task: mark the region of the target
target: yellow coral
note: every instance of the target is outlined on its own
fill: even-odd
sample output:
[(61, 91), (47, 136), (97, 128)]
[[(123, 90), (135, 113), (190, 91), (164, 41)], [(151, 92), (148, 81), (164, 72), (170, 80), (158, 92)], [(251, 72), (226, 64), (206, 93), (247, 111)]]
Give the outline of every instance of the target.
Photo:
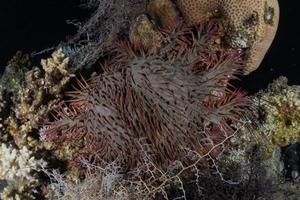
[(257, 105), (265, 110), (265, 121), (261, 126), (260, 130), (267, 138), (267, 149), (270, 153), (274, 150), (276, 146), (284, 146), (298, 142), (299, 142), (300, 138), (300, 86), (288, 86), (286, 78), (280, 78), (272, 84), (267, 92), (260, 92), (258, 96), (254, 99)]
[[(64, 53), (62, 49), (59, 49), (54, 52), (50, 58), (44, 59), (41, 60), (42, 70), (40, 68), (36, 67), (26, 73), (23, 87), (18, 92), (20, 96), (13, 109), (14, 115), (9, 116), (6, 120), (7, 130), (14, 138), (16, 145), (21, 146), (28, 145), (35, 148), (37, 141), (32, 138), (28, 134), (32, 129), (37, 128), (39, 123), (43, 121), (49, 112), (56, 105), (58, 100), (60, 99), (64, 88), (74, 75), (69, 67), (69, 58)], [(50, 99), (45, 102), (45, 98), (49, 98)]]

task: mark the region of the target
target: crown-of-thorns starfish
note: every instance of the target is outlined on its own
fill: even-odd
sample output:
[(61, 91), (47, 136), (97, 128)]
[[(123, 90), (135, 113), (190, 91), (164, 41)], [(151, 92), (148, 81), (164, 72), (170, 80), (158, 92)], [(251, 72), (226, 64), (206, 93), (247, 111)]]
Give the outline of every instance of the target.
[(277, 30), (279, 19), (279, 6), (277, 0), (202, 0), (177, 0), (176, 3), (179, 9), (188, 23), (193, 24), (197, 23), (217, 14), (221, 17), (228, 27), (228, 34), (230, 39), (229, 43), (232, 47), (243, 48), (249, 47), (249, 51), (245, 71), (245, 75), (253, 71), (259, 67), (275, 36)]
[[(191, 25), (216, 17), (220, 19), (226, 29), (226, 41), (229, 46), (233, 48), (248, 48), (247, 58), (244, 73), (247, 74), (257, 69), (261, 63), (271, 44), (275, 36), (277, 30), (279, 19), (279, 8), (277, 0), (177, 0), (176, 5), (171, 2), (171, 0), (152, 0), (147, 7), (147, 13), (154, 19), (160, 23), (163, 27), (170, 26), (177, 16), (176, 7), (183, 16), (186, 22)], [(143, 37), (140, 34), (139, 37)], [(151, 44), (154, 41), (150, 41)]]

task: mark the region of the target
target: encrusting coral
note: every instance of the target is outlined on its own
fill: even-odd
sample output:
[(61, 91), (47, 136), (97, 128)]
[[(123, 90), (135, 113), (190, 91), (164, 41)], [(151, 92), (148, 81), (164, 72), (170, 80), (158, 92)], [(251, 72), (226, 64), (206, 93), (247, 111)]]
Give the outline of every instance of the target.
[(251, 150), (255, 146), (260, 148), (262, 153), (260, 170), (264, 170), (264, 176), (270, 186), (274, 187), (273, 192), (270, 193), (270, 199), (298, 199), (299, 195), (299, 164), (300, 156), (299, 152), (300, 130), (300, 87), (297, 85), (290, 86), (286, 77), (280, 77), (270, 84), (268, 88), (257, 93), (251, 98), (253, 103), (256, 108), (256, 115), (251, 117), (251, 121), (255, 123), (251, 132), (242, 129), (238, 137), (232, 137), (232, 147), (227, 149), (226, 155), (221, 159), (225, 162), (220, 165), (227, 167), (226, 163), (238, 163), (246, 179), (250, 170), (253, 169), (249, 167), (251, 164), (249, 157)]
[(0, 81), (0, 101), (1, 99), (0, 112), (1, 116), (0, 121), (1, 130), (0, 137), (0, 142), (7, 142), (10, 137), (7, 130), (7, 119), (11, 114), (11, 107), (18, 103), (20, 99), (20, 92), (22, 89), (25, 78), (25, 73), (29, 70), (31, 63), (32, 56), (28, 54), (24, 54), (19, 50), (8, 63), (3, 74), (2, 75)]
[(162, 44), (162, 39), (163, 37), (161, 33), (155, 30), (155, 27), (146, 15), (142, 15), (138, 16), (134, 23), (131, 25), (129, 34), (130, 40), (132, 43), (138, 46), (141, 46), (147, 49), (159, 48)]
[[(198, 25), (194, 27), (186, 27), (183, 23), (178, 23), (176, 29), (162, 33), (169, 38), (162, 48), (156, 52), (142, 50), (124, 42), (116, 42), (123, 44), (116, 46), (103, 66), (104, 73), (97, 76), (87, 83), (84, 81), (79, 84), (80, 88), (76, 91), (70, 93), (71, 100), (63, 104), (56, 114), (57, 120), (45, 126), (41, 133), (42, 139), (57, 144), (58, 149), (69, 144), (81, 144), (79, 149), (72, 157), (64, 158), (78, 165), (83, 158), (99, 164), (103, 161), (109, 163), (116, 160), (123, 160), (126, 168), (134, 168), (142, 159), (141, 152), (148, 151), (152, 161), (162, 167), (166, 167), (176, 160), (190, 162), (186, 152), (195, 151), (201, 155), (211, 151), (210, 156), (223, 152), (217, 146), (236, 132), (230, 125), (239, 121), (249, 105), (247, 99), (239, 92), (235, 92), (223, 84), (224, 81), (234, 79), (236, 74), (240, 73), (240, 55), (236, 52), (225, 52), (212, 47), (215, 38), (220, 33), (217, 25), (211, 22), (205, 25)], [(222, 92), (223, 96), (214, 96), (214, 92)]]
[(300, 87), (296, 85), (290, 86), (288, 85), (288, 81), (286, 77), (280, 77), (270, 84), (266, 90), (262, 90), (254, 95), (251, 99), (256, 109), (255, 108), (256, 115), (254, 115), (248, 119), (255, 124), (250, 135), (248, 130), (242, 130), (238, 137), (233, 137), (231, 141), (234, 145), (234, 148), (230, 149), (230, 155), (227, 159), (237, 161), (240, 163), (245, 163), (247, 158), (247, 151), (256, 145), (262, 146), (265, 150), (265, 155), (264, 159), (269, 168), (272, 168), (272, 173), (277, 174), (272, 176), (282, 178), (283, 174), (282, 173), (284, 167), (282, 163), (282, 149), (292, 145), (297, 146), (300, 140)]
[(259, 108), (263, 117), (263, 121), (261, 126), (259, 130), (266, 138), (266, 145), (269, 153), (272, 153), (276, 147), (281, 147), (296, 143), (300, 141), (300, 87), (295, 85), (296, 86), (288, 86), (286, 77), (280, 77), (271, 84), (266, 91), (262, 91), (257, 94), (254, 99), (255, 103)]
[(19, 92), (23, 86), (23, 82), (25, 78), (25, 73), (30, 70), (28, 69), (31, 67), (32, 61), (32, 56), (28, 54), (26, 54), (20, 51), (18, 51), (9, 61), (1, 78), (0, 82), (3, 87), (8, 95), (10, 96), (8, 101), (12, 102), (13, 103), (17, 101), (20, 97), (19, 96)]
[(5, 200), (9, 200), (36, 199), (35, 195), (37, 192), (36, 187), (38, 187), (39, 183), (35, 173), (43, 166), (45, 166), (45, 162), (42, 160), (37, 160), (32, 156), (32, 152), (25, 147), (19, 150), (5, 144), (1, 142), (0, 151), (0, 188), (4, 188), (0, 192), (1, 199)]
[(150, 15), (155, 21), (159, 23), (161, 27), (166, 27), (171, 26), (174, 24), (174, 20), (178, 17), (178, 12), (174, 4), (169, 0), (153, 0), (149, 2), (146, 9), (146, 13)]
[[(248, 74), (258, 68), (269, 48), (275, 36), (279, 21), (279, 8), (277, 0), (246, 0), (242, 1), (232, 0), (213, 0), (209, 1), (205, 0), (177, 0), (174, 5), (170, 0), (152, 0), (149, 4), (147, 13), (155, 20), (159, 22), (164, 27), (172, 26), (178, 15), (176, 9), (177, 8), (183, 16), (187, 23), (191, 25), (206, 21), (212, 18), (218, 18), (225, 28), (225, 41), (227, 45), (232, 48), (236, 48), (247, 49), (246, 62), (244, 69), (244, 74)], [(136, 37), (140, 37), (137, 34)]]

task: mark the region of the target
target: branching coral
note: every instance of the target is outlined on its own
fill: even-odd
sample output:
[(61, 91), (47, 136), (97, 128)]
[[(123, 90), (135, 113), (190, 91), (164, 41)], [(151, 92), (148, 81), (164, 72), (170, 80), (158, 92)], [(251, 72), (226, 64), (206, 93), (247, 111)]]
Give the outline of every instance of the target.
[(20, 101), (20, 90), (22, 90), (23, 84), (25, 77), (25, 73), (28, 71), (31, 64), (31, 56), (27, 54), (23, 54), (20, 50), (16, 54), (8, 63), (3, 74), (2, 75), (0, 81), (0, 101), (1, 99), (0, 112), (1, 117), (0, 120), (1, 132), (0, 137), (0, 141), (5, 142), (9, 140), (10, 136), (7, 131), (7, 119), (11, 114), (11, 107), (16, 104)]
[(66, 57), (62, 49), (60, 48), (52, 54), (52, 58), (49, 58), (45, 60), (42, 59), (41, 62), (42, 67), (45, 73), (45, 75), (44, 80), (45, 78), (44, 88), (48, 88), (47, 89), (50, 95), (57, 96), (61, 96), (61, 93), (66, 84), (67, 84), (73, 76), (75, 75), (70, 73), (69, 67), (69, 63), (70, 59)]
[(5, 186), (3, 190), (4, 191), (0, 191), (1, 199), (9, 200), (10, 199), (36, 199), (34, 194), (38, 193), (35, 189), (38, 185), (38, 181), (35, 176), (35, 172), (41, 167), (39, 166), (45, 166), (45, 162), (42, 160), (38, 160), (33, 157), (31, 152), (25, 147), (19, 150), (16, 149), (1, 142), (0, 151), (0, 180), (5, 181)]
[[(141, 146), (149, 151), (153, 162), (164, 168), (177, 159), (183, 162), (189, 162), (185, 154), (189, 151), (195, 151), (201, 155), (211, 151), (214, 147), (219, 146), (210, 155), (217, 155), (222, 147), (217, 145), (235, 132), (229, 125), (240, 120), (242, 113), (246, 110), (248, 102), (240, 92), (234, 92), (223, 84), (229, 80), (235, 78), (241, 67), (238, 52), (226, 53), (211, 46), (214, 42), (215, 36), (219, 33), (218, 27), (212, 23), (187, 28), (184, 24), (179, 23), (176, 29), (163, 33), (168, 38), (164, 46), (154, 53), (150, 51), (146, 52), (140, 49), (133, 48), (125, 43), (117, 46), (103, 66), (104, 73), (94, 78), (89, 82), (78, 83), (82, 87), (71, 93), (71, 102), (62, 105), (56, 115), (58, 119), (44, 128), (41, 134), (42, 138), (63, 145), (80, 143), (80, 148), (71, 159), (79, 164), (80, 158), (84, 157), (97, 163), (97, 158), (109, 162), (116, 160), (124, 160), (126, 168), (131, 168), (137, 165), (141, 158), (140, 154)], [(206, 54), (210, 55), (205, 59)]]
[(40, 68), (36, 67), (26, 73), (25, 79), (22, 88), (18, 91), (18, 101), (16, 101), (13, 109), (14, 113), (7, 118), (6, 123), (8, 132), (14, 137), (15, 141), (18, 145), (22, 145), (26, 144), (33, 145), (34, 140), (27, 135), (31, 130), (38, 127), (38, 123), (41, 123), (50, 111), (58, 101), (62, 94), (62, 90), (74, 75), (70, 73), (68, 68), (69, 58), (66, 58), (61, 48), (52, 54), (52, 58), (42, 61), (43, 72)]

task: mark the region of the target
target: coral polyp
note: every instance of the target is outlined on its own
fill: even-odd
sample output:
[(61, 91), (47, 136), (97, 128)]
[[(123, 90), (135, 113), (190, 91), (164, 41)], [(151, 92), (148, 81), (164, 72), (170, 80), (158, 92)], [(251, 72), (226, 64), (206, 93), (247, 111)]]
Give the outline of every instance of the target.
[[(161, 48), (153, 50), (144, 50), (134, 46), (127, 42), (118, 42), (107, 58), (103, 65), (104, 72), (88, 81), (80, 81), (78, 90), (69, 93), (71, 100), (63, 102), (55, 114), (57, 120), (45, 126), (41, 133), (42, 138), (60, 146), (76, 146), (70, 159), (76, 162), (83, 158), (96, 162), (97, 158), (108, 163), (117, 160), (121, 160), (125, 162), (127, 168), (131, 168), (137, 165), (142, 158), (142, 151), (150, 155), (152, 161), (162, 167), (167, 166), (175, 160), (188, 161), (187, 152), (196, 152), (201, 155), (210, 151), (235, 133), (235, 129), (231, 125), (237, 123), (248, 106), (248, 100), (241, 92), (237, 92), (226, 83), (235, 77), (240, 71), (241, 65), (239, 53), (235, 51), (225, 53), (215, 42), (220, 30), (218, 26), (211, 23), (188, 27), (180, 22), (174, 30), (167, 30), (162, 32), (164, 44)], [(217, 155), (223, 150), (216, 148), (211, 155)], [(210, 61), (203, 59), (209, 54)]]

